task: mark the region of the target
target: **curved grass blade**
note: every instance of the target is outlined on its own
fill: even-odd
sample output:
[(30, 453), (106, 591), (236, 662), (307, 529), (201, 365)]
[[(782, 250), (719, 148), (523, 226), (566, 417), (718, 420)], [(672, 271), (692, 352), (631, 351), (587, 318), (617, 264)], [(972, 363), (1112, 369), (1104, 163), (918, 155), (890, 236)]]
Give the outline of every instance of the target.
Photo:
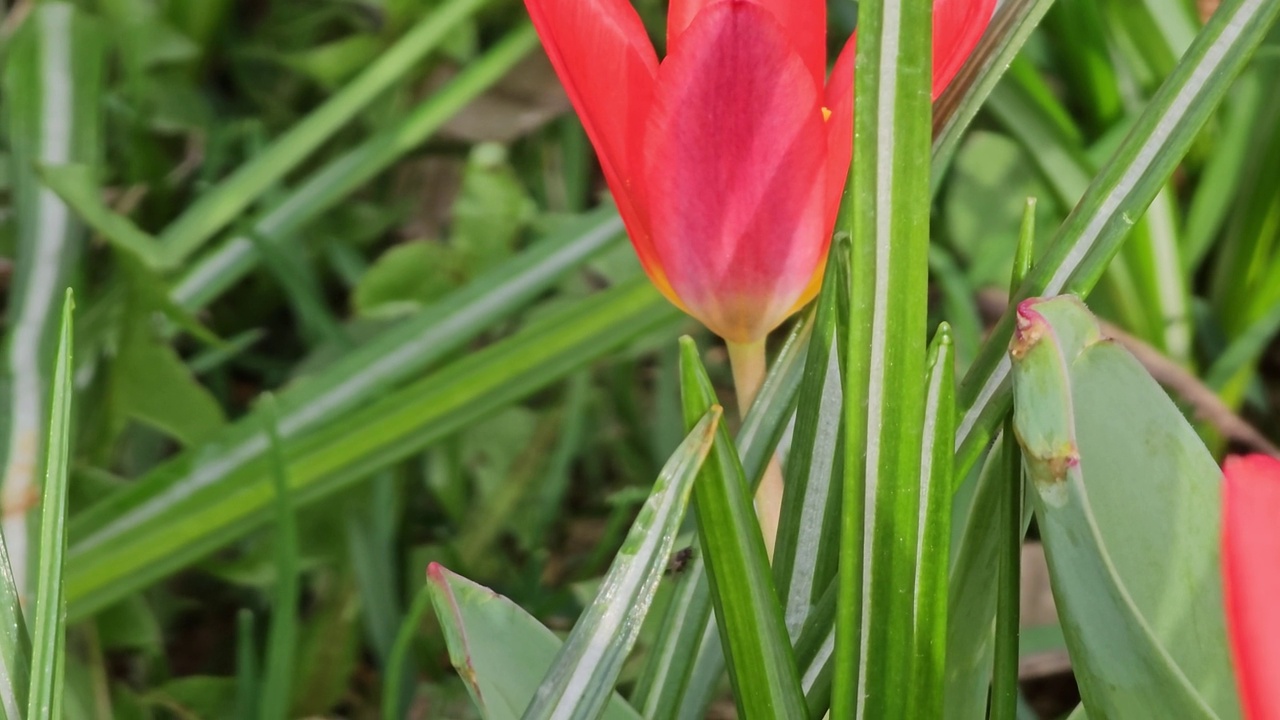
[[(700, 538), (719, 631), (740, 716), (805, 718), (807, 713), (792, 650), (786, 630), (745, 475), (735, 446), (724, 427), (717, 434), (714, 448), (694, 489)], [(714, 391), (691, 338), (681, 338), (681, 384), (686, 426), (692, 426), (716, 401)]]
[(250, 224), (247, 234), (231, 238), (203, 257), (175, 285), (171, 295), (177, 303), (190, 309), (202, 307), (230, 288), (253, 268), (260, 259), (259, 245), (283, 242), (427, 140), (444, 123), (475, 98), (499, 80), (537, 45), (537, 38), (531, 27), (525, 26), (510, 33), (480, 57), (472, 61), (454, 78), (396, 124), (372, 136), (359, 145), (331, 161), (300, 185), (273, 203), (267, 211)]
[[(1054, 241), (1020, 287), (1015, 299), (1070, 292), (1086, 296), (1119, 249), (1130, 228), (1169, 179), (1199, 131), (1280, 14), (1280, 4), (1270, 0), (1224, 0), (1137, 121), (1131, 131), (1055, 236)], [(1009, 387), (1010, 363), (1004, 351), (1013, 331), (1013, 317), (1007, 313), (996, 326), (960, 387), (959, 403), (963, 413), (957, 431), (957, 474), (963, 477), (978, 459), (1010, 406)]]
[(666, 464), (601, 585), (595, 599), (579, 619), (523, 715), (524, 720), (564, 719), (595, 720), (608, 702), (623, 665), (636, 640), (659, 583), (666, 570), (693, 485), (714, 440), (722, 414), (720, 406), (713, 406), (695, 426)]
[(966, 129), (1055, 0), (1009, 0), (1001, 3), (984, 36), (968, 60), (934, 105), (934, 138), (930, 187), (931, 195), (936, 193)]
[(387, 662), (382, 701), (382, 720), (399, 720), (405, 716), (404, 707), (407, 696), (405, 683), (410, 665), (410, 652), (414, 636), (418, 631), (425, 616), (432, 603), (432, 590), (430, 585), (424, 585), (415, 597), (398, 631)]
[[(563, 643), (552, 632), (510, 600), (433, 563), (428, 570), (428, 591), (449, 648), (450, 659), (464, 681), (473, 700), (486, 720), (517, 720), (531, 701), (546, 671), (552, 664)], [(639, 715), (617, 694), (613, 693), (601, 717), (607, 720), (639, 720)]]
[(204, 193), (160, 234), (158, 239), (164, 250), (166, 265), (175, 266), (235, 219), (268, 189), (295, 169), (339, 130), (386, 90), (409, 75), (426, 55), (448, 39), (455, 28), (487, 4), (489, 0), (450, 0), (427, 15), (358, 76), (287, 132), (263, 149), (218, 185)]
[(70, 461), (73, 355), (72, 320), (74, 302), (70, 289), (65, 294), (52, 388), (47, 445), (48, 450), (44, 486), (42, 495), (39, 555), (35, 580), (35, 618), (32, 630), (32, 650), (30, 688), (28, 693), (26, 718), (63, 718), (62, 708), (66, 642), (65, 629), (67, 608), (64, 581), (66, 534), (67, 485)]
[[(298, 504), (324, 497), (416, 452), (437, 439), (535, 391), (632, 340), (679, 321), (680, 313), (662, 298), (643, 277), (627, 284), (579, 301), (542, 318), (511, 337), (465, 357), (415, 383), (353, 411), (350, 397), (340, 385), (328, 398), (312, 399), (308, 409), (328, 414), (338, 402), (345, 408), (337, 419), (300, 437), (289, 438), (290, 424), (310, 420), (282, 403), (281, 427), (293, 497)], [(250, 434), (233, 447), (214, 442), (160, 469), (127, 491), (100, 504), (73, 525), (67, 589), (72, 617), (80, 617), (186, 565), (267, 520), (272, 494), (263, 436)]]

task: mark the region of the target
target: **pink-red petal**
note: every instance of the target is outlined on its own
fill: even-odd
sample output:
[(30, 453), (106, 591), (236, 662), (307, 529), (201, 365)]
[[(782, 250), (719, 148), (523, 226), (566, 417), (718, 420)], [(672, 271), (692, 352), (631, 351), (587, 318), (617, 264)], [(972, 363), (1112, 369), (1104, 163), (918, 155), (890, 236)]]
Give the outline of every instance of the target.
[(826, 0), (671, 0), (668, 15), (668, 54), (674, 53), (680, 42), (680, 37), (699, 13), (717, 2), (753, 2), (772, 15), (782, 27), (784, 33), (802, 59), (817, 83), (821, 84), (826, 72)]
[(1261, 455), (1227, 458), (1224, 469), (1223, 565), (1227, 622), (1245, 717), (1254, 720), (1280, 719), (1280, 614), (1277, 600), (1280, 596), (1280, 461)]
[(649, 214), (655, 250), (674, 290), (688, 311), (719, 335), (735, 343), (758, 340), (784, 320), (814, 274), (830, 238), (824, 215), (826, 141), (818, 86), (775, 18), (758, 3), (730, 0), (706, 5), (685, 30), (680, 43), (662, 64), (646, 137)]
[(996, 0), (937, 0), (934, 6), (933, 29), (933, 99), (937, 99), (951, 82), (980, 40), (994, 12)]
[(659, 61), (638, 15), (628, 0), (526, 0), (526, 6), (548, 55), (600, 159), (602, 169), (637, 252), (661, 289), (669, 294), (660, 268), (648, 268), (653, 258), (646, 217), (641, 168), (643, 135), (653, 95)]

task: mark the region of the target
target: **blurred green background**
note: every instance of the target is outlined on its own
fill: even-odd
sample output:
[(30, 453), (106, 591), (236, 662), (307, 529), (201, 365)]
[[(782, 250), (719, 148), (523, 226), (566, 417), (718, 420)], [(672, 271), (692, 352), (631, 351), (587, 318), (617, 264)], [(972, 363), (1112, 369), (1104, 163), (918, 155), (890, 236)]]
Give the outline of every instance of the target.
[[(5, 455), (4, 530), (20, 588), (30, 591), (35, 516), (23, 516), (39, 477), (62, 288), (77, 290), (74, 441), (66, 589), (70, 620), (66, 714), (75, 718), (222, 718), (244, 713), (246, 697), (274, 696), (290, 717), (474, 717), (422, 595), (426, 564), (435, 560), (510, 597), (555, 629), (568, 628), (614, 553), (658, 470), (683, 436), (676, 386), (676, 336), (694, 332), (727, 389), (729, 373), (715, 342), (650, 289), (608, 203), (592, 151), (516, 0), (82, 0), (7, 3), (0, 33), (3, 66), (0, 248), (6, 304), (0, 443)], [(1276, 438), (1280, 261), (1280, 43), (1274, 32), (1109, 270), (1090, 306), (1154, 352), (1151, 366), (1218, 451)], [(984, 108), (943, 178), (933, 213), (932, 314), (953, 324), (962, 373), (1002, 302), (1025, 197), (1038, 197), (1041, 235), (1049, 237), (1198, 30), (1200, 9), (1188, 0), (1059, 0)], [(855, 4), (831, 2), (832, 58), (854, 25)], [(636, 2), (661, 51), (665, 2)]]

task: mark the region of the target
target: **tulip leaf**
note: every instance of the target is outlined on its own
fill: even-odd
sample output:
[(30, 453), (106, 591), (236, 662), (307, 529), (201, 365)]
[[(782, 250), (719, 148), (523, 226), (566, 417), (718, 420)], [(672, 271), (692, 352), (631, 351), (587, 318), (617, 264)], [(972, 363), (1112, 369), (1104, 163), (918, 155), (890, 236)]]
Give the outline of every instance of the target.
[(1034, 490), (1031, 495), (1048, 563), (1055, 600), (1085, 707), (1100, 717), (1234, 717), (1240, 715), (1226, 642), (1219, 567), (1220, 472), (1206, 448), (1175, 405), (1135, 358), (1120, 346), (1103, 338), (1098, 324), (1077, 298), (1065, 296), (1048, 300), (1028, 300), (1018, 308), (1019, 328), (1013, 343), (1014, 426)]
[(855, 79), (854, 158), (848, 182), (853, 212), (842, 213), (836, 228), (851, 239), (852, 259), (844, 375), (844, 462), (839, 569), (841, 579), (836, 622), (836, 657), (831, 715), (843, 718), (907, 717), (910, 693), (891, 692), (889, 688), (915, 683), (914, 623), (922, 438), (919, 430), (924, 417), (926, 358), (920, 344), (927, 331), (931, 121), (931, 2), (927, 0), (885, 0), (859, 4), (859, 35)]
[[(723, 426), (694, 490), (701, 549), (716, 613), (717, 624), (740, 717), (767, 717), (806, 718), (807, 713), (798, 673), (767, 558), (764, 542), (751, 500), (752, 494), (735, 445)], [(686, 427), (692, 425), (716, 402), (714, 391), (691, 338), (681, 339), (681, 385)]]
[(578, 620), (524, 714), (523, 720), (541, 720), (555, 718), (590, 720), (598, 716), (607, 702), (625, 661), (636, 640), (662, 578), (666, 571), (694, 481), (710, 449), (722, 414), (721, 407), (713, 406), (695, 426), (666, 464), (596, 594), (596, 598)]
[[(662, 622), (663, 632), (649, 652), (649, 657), (631, 696), (633, 703), (646, 717), (700, 718), (704, 716), (723, 675), (725, 664), (719, 637), (712, 615), (712, 601), (703, 557), (695, 553), (670, 601)], [(805, 313), (794, 326), (773, 364), (737, 436), (744, 471), (753, 489), (759, 484), (767, 463), (793, 411), (813, 325), (811, 315)]]
[[(562, 646), (559, 638), (516, 604), (486, 588), (433, 563), (428, 571), (430, 597), (445, 636), (451, 659), (485, 720), (518, 720), (534, 696), (542, 679)], [(607, 720), (639, 720), (640, 716), (618, 695), (613, 693), (601, 716)]]
[[(1280, 13), (1280, 4), (1269, 0), (1224, 0), (1135, 123), (1133, 128), (1058, 231), (1052, 243), (1019, 288), (1016, 299), (1069, 292), (1085, 296), (1092, 289), (1135, 223), (1163, 188), (1235, 78), (1254, 53)], [(1008, 313), (995, 328), (960, 386), (959, 401), (962, 414), (957, 431), (957, 473), (962, 477), (976, 463), (1005, 416), (1010, 402), (1010, 363), (1005, 352), (1013, 331), (1014, 317)]]

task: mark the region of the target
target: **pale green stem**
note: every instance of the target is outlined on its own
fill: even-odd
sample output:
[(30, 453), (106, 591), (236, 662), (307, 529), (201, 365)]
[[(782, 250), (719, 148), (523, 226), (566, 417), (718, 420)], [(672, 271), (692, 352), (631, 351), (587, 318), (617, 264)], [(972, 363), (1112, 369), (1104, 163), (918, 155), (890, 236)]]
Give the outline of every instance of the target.
[[(745, 417), (763, 383), (766, 373), (766, 347), (763, 339), (757, 342), (742, 344), (726, 342), (737, 395), (740, 416)], [(772, 563), (783, 494), (783, 475), (777, 456), (772, 455), (755, 494), (755, 507), (769, 558)]]

